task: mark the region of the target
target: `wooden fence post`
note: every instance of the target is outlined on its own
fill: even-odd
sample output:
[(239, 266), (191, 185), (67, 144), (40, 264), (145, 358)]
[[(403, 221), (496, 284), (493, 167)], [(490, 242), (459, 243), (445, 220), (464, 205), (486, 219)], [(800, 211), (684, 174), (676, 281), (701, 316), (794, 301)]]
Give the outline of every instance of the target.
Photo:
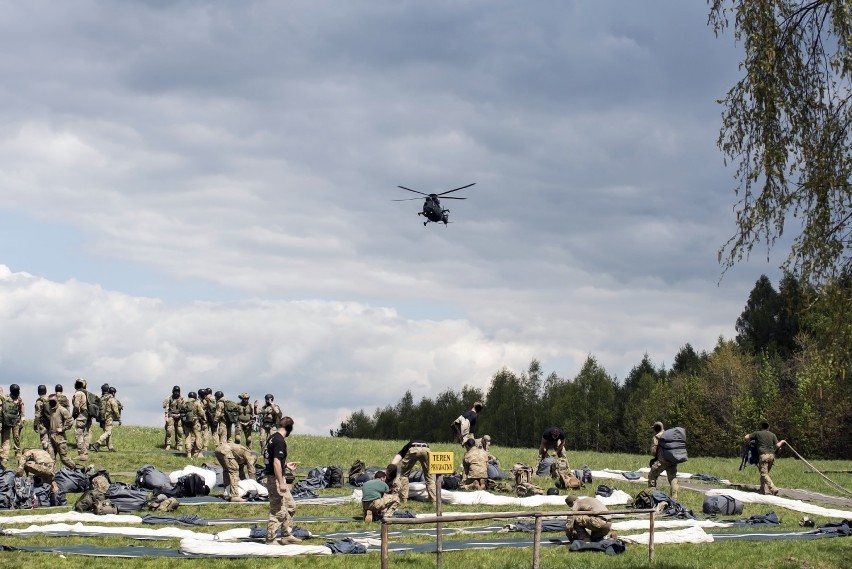
[(533, 549), (533, 569), (540, 569), (540, 554), (541, 544), (542, 522), (542, 516), (537, 514), (535, 516), (534, 540)]

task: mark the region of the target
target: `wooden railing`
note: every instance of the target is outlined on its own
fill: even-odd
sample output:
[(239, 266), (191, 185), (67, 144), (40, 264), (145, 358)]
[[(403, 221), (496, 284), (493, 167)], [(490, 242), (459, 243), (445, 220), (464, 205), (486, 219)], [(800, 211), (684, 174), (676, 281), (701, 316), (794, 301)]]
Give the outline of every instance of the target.
[(381, 533), (381, 569), (389, 569), (389, 525), (400, 525), (437, 524), (436, 541), (436, 562), (439, 568), (442, 563), (442, 524), (448, 522), (493, 519), (534, 518), (535, 522), (532, 565), (533, 569), (540, 569), (540, 559), (542, 524), (542, 519), (546, 517), (568, 517), (589, 515), (649, 514), (649, 561), (654, 562), (654, 530), (656, 509), (632, 509), (601, 512), (585, 511), (529, 512), (498, 512), (442, 515), (414, 518), (386, 518), (382, 520)]

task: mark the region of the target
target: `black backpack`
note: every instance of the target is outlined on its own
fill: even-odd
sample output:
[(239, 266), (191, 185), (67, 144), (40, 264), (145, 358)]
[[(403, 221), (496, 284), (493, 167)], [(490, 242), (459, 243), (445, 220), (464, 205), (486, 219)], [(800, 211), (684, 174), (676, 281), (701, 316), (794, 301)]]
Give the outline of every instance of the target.
[(187, 497), (204, 496), (209, 495), (210, 489), (205, 483), (205, 480), (198, 473), (193, 473), (182, 476), (178, 479), (175, 485), (175, 489), (180, 489), (181, 495), (176, 497)]
[(738, 515), (743, 513), (743, 503), (730, 496), (722, 495), (705, 495), (702, 509), (704, 514)]
[(341, 488), (343, 485), (343, 472), (341, 467), (332, 465), (325, 468), (324, 479), (328, 488)]
[(72, 469), (63, 467), (55, 474), (54, 481), (63, 493), (74, 493), (85, 492), (91, 488), (91, 481), (84, 471), (77, 469)]
[(156, 493), (162, 493), (168, 496), (174, 493), (174, 486), (171, 482), (169, 476), (162, 472), (152, 465), (148, 464), (140, 467), (137, 471), (135, 481), (136, 486), (143, 489), (150, 490)]
[(95, 421), (102, 421), (101, 399), (93, 393), (89, 391), (83, 390), (87, 398), (86, 411), (88, 417)]
[(442, 489), (451, 491), (458, 490), (461, 480), (460, 475), (444, 475), (442, 478)]

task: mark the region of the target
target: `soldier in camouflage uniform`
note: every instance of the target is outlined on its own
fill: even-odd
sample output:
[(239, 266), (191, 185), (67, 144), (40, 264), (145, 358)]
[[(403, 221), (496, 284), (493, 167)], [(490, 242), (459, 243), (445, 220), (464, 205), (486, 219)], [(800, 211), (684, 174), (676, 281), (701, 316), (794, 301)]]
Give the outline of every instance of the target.
[(198, 457), (203, 456), (201, 445), (203, 440), (199, 420), (200, 415), (204, 413), (204, 409), (199, 401), (195, 392), (188, 393), (188, 399), (183, 402), (180, 415), (186, 445), (187, 457)]
[(68, 456), (65, 432), (75, 424), (70, 412), (64, 406), (60, 405), (55, 394), (49, 396), (48, 401), (49, 408), (51, 412), (48, 432), (51, 445), (51, 452), (54, 456), (58, 456), (64, 466), (74, 469), (76, 465)]
[[(604, 515), (581, 515), (568, 517), (566, 525), (566, 535), (570, 541), (578, 540), (588, 542), (595, 542), (600, 541), (607, 537), (611, 528), (610, 516)], [(585, 497), (567, 496), (564, 501), (573, 511), (608, 512), (607, 507), (596, 497)]]
[[(21, 433), (25, 420), (25, 406), (24, 401), (20, 394), (20, 387), (16, 384), (11, 384), (8, 399), (12, 401), (17, 407), (17, 420), (15, 424), (11, 426), (11, 435), (15, 457), (18, 456), (21, 450)], [(5, 455), (8, 457), (8, 448)]]
[(117, 416), (113, 418), (114, 422), (121, 425), (121, 415), (123, 412), (123, 405), (120, 400), (117, 399), (117, 392), (116, 387), (112, 386), (109, 388), (109, 392), (115, 400), (117, 406), (118, 412)]
[(91, 433), (92, 419), (89, 415), (87, 389), (87, 380), (78, 377), (75, 381), (75, 392), (71, 399), (72, 409), (72, 416), (75, 421), (75, 434), (77, 454), (77, 459), (82, 462), (88, 461), (88, 451), (91, 440)]
[(180, 417), (180, 411), (183, 404), (183, 399), (180, 394), (180, 387), (174, 385), (171, 396), (164, 400), (163, 405), (165, 420), (165, 442), (164, 446), (165, 450), (171, 450), (171, 441), (174, 436), (177, 451), (183, 451), (183, 432)]
[(650, 454), (654, 457), (650, 462), (650, 471), (648, 475), (648, 488), (655, 488), (659, 477), (663, 471), (665, 471), (670, 485), (671, 498), (677, 502), (679, 487), (679, 483), (677, 477), (677, 464), (671, 464), (662, 459), (658, 456), (660, 439), (664, 430), (664, 426), (662, 422), (656, 422), (652, 427), (654, 434), (652, 438), (652, 444), (650, 448)]
[(477, 446), (476, 441), (472, 439), (468, 439), (464, 444), (466, 451), (463, 458), (464, 480), (465, 485), (477, 490), (485, 490), (486, 481), (488, 477), (487, 472), (487, 465), (488, 457), (487, 452)]
[(217, 424), (218, 445), (224, 442), (230, 442), (231, 435), (229, 427), (229, 422), (226, 416), (224, 394), (221, 390), (215, 393), (216, 408), (215, 413), (215, 420)]
[(239, 495), (238, 483), (242, 479), (256, 480), (255, 466), (257, 461), (257, 455), (248, 448), (239, 444), (225, 442), (216, 447), (215, 456), (222, 467), (225, 475), (225, 484), (228, 488), (230, 502), (240, 502), (244, 501)]
[(93, 450), (99, 452), (102, 446), (106, 446), (110, 452), (115, 452), (112, 437), (113, 423), (120, 421), (120, 410), (117, 401), (110, 392), (110, 386), (107, 384), (102, 384), (102, 390), (101, 403), (102, 421), (101, 425), (103, 429), (103, 433), (93, 445)]
[(238, 405), (239, 410), (238, 421), (235, 427), (235, 433), (234, 440), (236, 444), (240, 444), (244, 438), (246, 447), (251, 448), (251, 438), (255, 422), (256, 414), (256, 410), (253, 405), (249, 402), (250, 397), (248, 393), (244, 392), (239, 395), (240, 401)]
[(59, 489), (54, 483), (54, 470), (55, 462), (48, 452), (42, 449), (23, 449), (18, 459), (18, 467), (16, 471), (16, 476), (23, 477), (30, 474), (40, 477), (43, 482), (51, 485), (55, 492)]
[[(283, 416), (280, 407), (274, 403), (274, 396), (271, 394), (266, 394), (265, 399), (265, 403), (263, 407), (259, 409), (259, 414), (261, 418), (260, 431), (260, 448), (264, 449), (269, 436), (277, 430), (277, 425)], [(257, 401), (255, 401), (255, 407), (257, 407)]]
[(216, 417), (216, 400), (210, 387), (204, 389), (204, 395), (202, 399), (203, 405), (204, 405), (206, 418), (214, 450), (219, 444), (218, 429), (218, 423)]
[(200, 388), (197, 393), (198, 398), (201, 405), (202, 411), (199, 416), (199, 424), (201, 432), (201, 439), (200, 446), (202, 454), (207, 450), (210, 440), (209, 422), (208, 421), (207, 408), (205, 400), (206, 396), (206, 388)]
[(48, 431), (49, 429), (49, 411), (47, 393), (47, 389), (45, 385), (38, 385), (38, 392), (39, 396), (34, 404), (34, 412), (33, 429), (39, 436), (41, 446), (44, 451), (50, 451), (50, 444)]
[(758, 448), (758, 468), (760, 475), (760, 486), (759, 493), (777, 495), (779, 491), (769, 475), (775, 460), (775, 453), (779, 450), (786, 444), (786, 440), (778, 440), (776, 435), (769, 430), (770, 426), (768, 422), (763, 421), (760, 426), (760, 430), (750, 434), (745, 435), (744, 439), (747, 443), (752, 440), (756, 440)]

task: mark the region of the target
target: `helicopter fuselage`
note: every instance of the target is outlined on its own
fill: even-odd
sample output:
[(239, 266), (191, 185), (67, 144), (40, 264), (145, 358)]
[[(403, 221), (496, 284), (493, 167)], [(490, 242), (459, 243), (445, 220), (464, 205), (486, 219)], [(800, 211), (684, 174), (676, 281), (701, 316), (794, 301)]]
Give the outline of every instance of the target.
[(427, 196), (424, 200), (423, 209), (419, 214), (427, 218), (428, 221), (423, 223), (425, 224), (429, 221), (437, 223), (443, 222), (446, 225), (448, 221), (449, 210), (442, 208), (439, 198), (435, 194)]

